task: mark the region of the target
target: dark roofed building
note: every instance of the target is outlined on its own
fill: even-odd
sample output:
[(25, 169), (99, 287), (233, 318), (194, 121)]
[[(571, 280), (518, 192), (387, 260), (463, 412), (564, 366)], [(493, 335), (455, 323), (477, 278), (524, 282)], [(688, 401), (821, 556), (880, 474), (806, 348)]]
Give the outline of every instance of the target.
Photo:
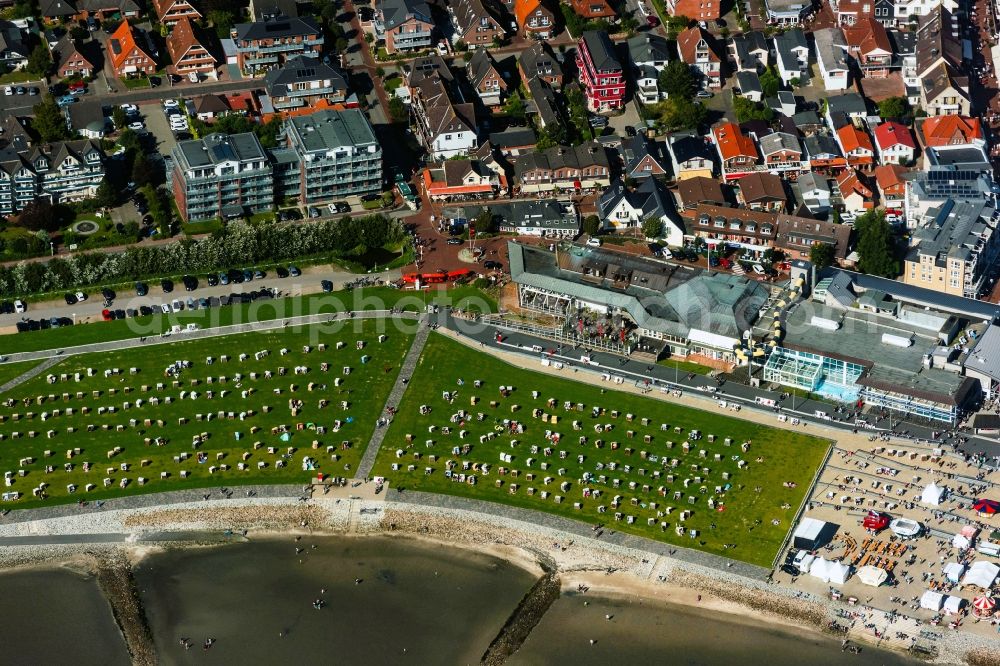
[(312, 16), (290, 17), (282, 15), (252, 23), (244, 23), (234, 26), (230, 32), (237, 49), (238, 63), (242, 71), (251, 75), (261, 73), (281, 65), (297, 56), (318, 56), (324, 43), (323, 32)]
[(348, 94), (348, 85), (341, 73), (317, 58), (297, 56), (279, 68), (270, 70), (264, 77), (264, 87), (271, 100), (273, 108), (277, 111), (287, 111), (315, 105), (320, 99), (335, 103), (344, 103)]

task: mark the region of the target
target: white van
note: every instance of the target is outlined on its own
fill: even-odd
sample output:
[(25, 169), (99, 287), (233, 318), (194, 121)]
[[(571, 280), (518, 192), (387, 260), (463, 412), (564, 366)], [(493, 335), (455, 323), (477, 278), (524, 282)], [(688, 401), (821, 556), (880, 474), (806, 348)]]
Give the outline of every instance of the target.
[(602, 243), (601, 239), (597, 237), (590, 237), (586, 242), (586, 246), (597, 247), (601, 247)]

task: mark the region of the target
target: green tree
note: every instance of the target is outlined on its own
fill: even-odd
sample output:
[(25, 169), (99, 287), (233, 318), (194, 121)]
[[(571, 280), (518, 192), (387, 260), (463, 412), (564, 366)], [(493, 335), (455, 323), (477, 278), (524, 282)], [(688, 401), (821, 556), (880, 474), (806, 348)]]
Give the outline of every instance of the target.
[(505, 113), (511, 118), (518, 121), (524, 121), (526, 115), (526, 111), (524, 103), (518, 91), (514, 91), (505, 104)]
[(643, 221), (641, 228), (643, 234), (648, 240), (662, 237), (664, 226), (661, 218), (651, 217)]
[(39, 44), (34, 47), (29, 55), (26, 70), (30, 73), (39, 77), (43, 77), (47, 76), (52, 66), (52, 60), (47, 46), (43, 44)]
[(595, 236), (599, 234), (602, 224), (600, 218), (596, 215), (590, 215), (583, 219), (582, 229), (584, 233), (590, 236)]
[(34, 200), (28, 203), (17, 216), (16, 221), (19, 226), (32, 231), (56, 231), (59, 227), (59, 220), (51, 203), (48, 199), (43, 198)]
[(879, 115), (884, 119), (890, 119), (908, 123), (912, 121), (913, 111), (907, 98), (898, 96), (885, 99), (878, 103)]
[(389, 99), (389, 110), (392, 121), (396, 123), (405, 123), (408, 119), (408, 111), (404, 102), (398, 97), (394, 96)]
[(692, 23), (691, 19), (685, 16), (669, 16), (666, 20), (666, 26), (669, 39), (676, 39), (677, 35), (688, 27)]
[(772, 97), (776, 96), (781, 87), (781, 80), (774, 66), (770, 66), (764, 73), (760, 75), (760, 79), (761, 87), (764, 98)]
[(659, 74), (658, 81), (660, 88), (667, 93), (668, 97), (689, 100), (693, 99), (696, 89), (697, 81), (689, 65), (680, 60), (672, 60)]
[(834, 260), (834, 248), (832, 244), (821, 242), (816, 242), (810, 247), (809, 258), (812, 263), (817, 269), (821, 269), (831, 265)]
[(495, 231), (496, 223), (496, 219), (494, 214), (488, 207), (484, 207), (482, 211), (476, 216), (473, 222), (474, 228), (477, 235), (484, 233), (491, 233)]
[(274, 117), (266, 123), (260, 124), (256, 124), (253, 129), (264, 148), (276, 148), (278, 145), (278, 137), (282, 128), (282, 123), (279, 118)]
[(115, 206), (118, 201), (117, 192), (106, 175), (98, 187), (95, 197), (95, 202), (99, 207), (108, 208)]
[(139, 188), (156, 183), (156, 170), (152, 162), (148, 159), (144, 153), (138, 153), (135, 158), (132, 171), (132, 180)]
[(745, 97), (739, 96), (734, 98), (734, 111), (738, 122), (741, 123), (753, 120), (762, 120), (766, 122), (771, 122), (774, 116), (774, 112), (771, 108), (755, 102)]
[(68, 139), (70, 135), (64, 115), (52, 95), (46, 95), (41, 102), (33, 107), (34, 116), (31, 122), (32, 129), (37, 132), (42, 141), (51, 142)]
[(344, 37), (340, 37), (335, 40), (335, 48), (338, 53), (344, 53), (347, 51), (349, 44), (348, 40)]
[(221, 39), (226, 39), (230, 38), (230, 34), (235, 18), (234, 12), (223, 10), (213, 10), (208, 12), (206, 18), (213, 26), (217, 36)]
[(669, 98), (655, 106), (655, 111), (661, 125), (669, 131), (688, 129), (697, 129), (708, 122), (708, 109), (699, 102), (676, 98)]
[(116, 106), (112, 112), (112, 119), (115, 126), (118, 130), (123, 130), (128, 123), (127, 114), (120, 106)]
[(855, 220), (854, 227), (858, 234), (857, 248), (860, 258), (858, 266), (862, 272), (883, 277), (892, 278), (897, 277), (899, 272), (898, 263), (895, 256), (895, 239), (891, 225), (885, 218), (884, 210), (877, 209), (860, 216)]
[(558, 145), (565, 145), (569, 143), (568, 138), (568, 132), (566, 126), (561, 123), (557, 124), (549, 124), (542, 128), (538, 133), (538, 139), (536, 143), (536, 149), (543, 150)]

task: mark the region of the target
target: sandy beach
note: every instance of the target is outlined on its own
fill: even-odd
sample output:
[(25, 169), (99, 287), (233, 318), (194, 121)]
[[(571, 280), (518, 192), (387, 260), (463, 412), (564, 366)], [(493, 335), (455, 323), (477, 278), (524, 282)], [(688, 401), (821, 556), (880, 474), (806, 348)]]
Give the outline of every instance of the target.
[[(249, 540), (291, 535), (363, 536), (386, 535), (396, 538), (417, 539), (452, 548), (469, 549), (511, 562), (537, 576), (545, 570), (558, 571), (565, 592), (587, 588), (594, 594), (624, 598), (638, 598), (705, 609), (739, 618), (752, 614), (755, 620), (801, 631), (821, 632), (845, 605), (786, 587), (705, 567), (670, 557), (658, 557), (591, 538), (583, 538), (533, 524), (461, 510), (434, 508), (373, 498), (360, 500), (326, 495), (303, 503), (296, 498), (235, 497), (226, 501), (193, 502), (163, 507), (87, 512), (49, 520), (0, 523), (0, 537), (90, 534), (129, 534), (125, 544), (87, 545), (86, 552), (97, 558), (125, 555), (134, 566), (161, 549), (170, 546), (169, 533), (205, 533), (204, 544), (218, 544), (221, 532), (232, 530), (239, 539), (245, 529)], [(7, 569), (41, 564), (55, 565), (81, 562), (79, 546), (38, 544), (0, 547), (0, 567)], [(965, 632), (949, 632), (946, 639), (939, 642), (936, 663), (961, 663), (970, 652), (982, 659), (1000, 659), (1000, 642)], [(871, 633), (856, 631), (849, 636), (853, 640), (871, 642)], [(148, 534), (157, 534), (160, 540), (154, 544), (143, 540)], [(188, 547), (196, 544), (189, 539), (182, 544)]]

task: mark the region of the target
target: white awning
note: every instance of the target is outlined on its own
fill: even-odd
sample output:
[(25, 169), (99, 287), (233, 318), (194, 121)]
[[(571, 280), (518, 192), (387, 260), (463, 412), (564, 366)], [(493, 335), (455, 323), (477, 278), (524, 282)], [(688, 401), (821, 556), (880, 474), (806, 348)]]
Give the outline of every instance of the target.
[(962, 605), (967, 601), (960, 597), (952, 596), (948, 596), (944, 602), (944, 611), (949, 614), (959, 614)]
[(882, 585), (888, 579), (888, 572), (881, 568), (867, 565), (857, 570), (857, 577), (863, 584), (875, 587)]
[(990, 588), (1000, 572), (1000, 566), (984, 561), (978, 561), (973, 563), (966, 573), (962, 581), (962, 585), (973, 585), (985, 589)]
[(731, 351), (734, 347), (740, 343), (740, 339), (721, 335), (698, 329), (691, 328), (687, 337), (690, 342), (700, 343), (713, 348)]
[(948, 580), (954, 583), (958, 583), (965, 572), (966, 568), (963, 564), (956, 562), (952, 562), (945, 565), (944, 570), (944, 574)]
[(925, 504), (934, 505), (939, 505), (946, 491), (945, 487), (938, 486), (933, 481), (930, 485), (926, 486), (922, 492), (920, 501)]

